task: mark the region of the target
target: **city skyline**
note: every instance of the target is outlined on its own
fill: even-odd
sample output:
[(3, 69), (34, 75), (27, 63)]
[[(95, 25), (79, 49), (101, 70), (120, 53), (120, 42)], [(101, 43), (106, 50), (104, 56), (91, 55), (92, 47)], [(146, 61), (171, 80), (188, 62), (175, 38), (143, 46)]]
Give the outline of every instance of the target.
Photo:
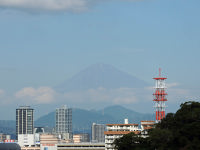
[[(121, 90), (126, 102), (123, 106), (145, 113), (153, 113), (153, 90), (154, 82), (152, 78), (158, 76), (158, 68), (162, 67), (163, 75), (167, 77), (167, 92), (169, 95), (167, 104), (166, 112), (170, 111), (175, 112), (182, 102), (190, 100), (198, 100), (200, 87), (199, 80), (200, 71), (198, 69), (199, 61), (199, 40), (200, 22), (197, 18), (200, 10), (198, 9), (199, 1), (195, 0), (175, 0), (162, 1), (146, 0), (136, 1), (128, 0), (104, 1), (68, 0), (68, 4), (63, 1), (63, 6), (59, 5), (56, 1), (52, 0), (52, 5), (45, 1), (39, 5), (36, 3), (32, 4), (23, 3), (19, 0), (19, 4), (10, 2), (0, 3), (0, 33), (0, 50), (1, 54), (0, 59), (0, 89), (1, 119), (13, 119), (15, 109), (19, 106), (25, 103), (30, 104), (36, 111), (36, 117), (57, 109), (51, 107), (47, 108), (46, 105), (54, 106), (59, 99), (64, 96), (71, 96), (71, 93), (67, 92), (63, 94), (58, 92), (53, 88), (68, 79), (72, 77), (89, 66), (99, 63), (111, 65), (120, 70), (147, 82), (150, 86), (143, 88), (150, 89), (145, 92), (146, 99), (141, 99), (140, 95), (145, 94), (141, 91), (128, 88), (120, 89), (120, 88), (109, 90), (103, 87), (103, 93), (101, 89), (92, 89), (88, 91), (74, 92), (73, 96), (78, 94), (85, 99), (85, 105), (77, 103), (73, 103), (69, 100), (71, 97), (60, 103), (75, 107), (89, 109), (99, 109), (111, 105), (121, 104), (121, 97), (116, 94)], [(92, 99), (92, 94), (95, 94), (102, 99), (111, 95), (117, 95), (108, 104), (105, 100), (95, 99), (92, 102), (86, 99)], [(14, 110), (4, 114), (7, 108)], [(76, 102), (76, 97), (71, 100)]]

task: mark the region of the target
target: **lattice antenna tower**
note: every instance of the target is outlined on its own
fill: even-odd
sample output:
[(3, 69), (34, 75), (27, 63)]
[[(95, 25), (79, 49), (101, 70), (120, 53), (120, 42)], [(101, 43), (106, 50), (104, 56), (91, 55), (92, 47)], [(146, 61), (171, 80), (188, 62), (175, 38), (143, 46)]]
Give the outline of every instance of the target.
[(155, 107), (156, 123), (160, 122), (161, 120), (161, 119), (165, 118), (165, 109), (166, 107), (165, 103), (167, 100), (166, 95), (168, 94), (164, 91), (166, 90), (166, 86), (165, 81), (167, 78), (163, 77), (161, 77), (161, 68), (159, 68), (159, 77), (152, 78), (155, 80), (155, 90), (153, 94), (154, 99), (152, 100), (155, 102), (155, 106), (153, 107)]

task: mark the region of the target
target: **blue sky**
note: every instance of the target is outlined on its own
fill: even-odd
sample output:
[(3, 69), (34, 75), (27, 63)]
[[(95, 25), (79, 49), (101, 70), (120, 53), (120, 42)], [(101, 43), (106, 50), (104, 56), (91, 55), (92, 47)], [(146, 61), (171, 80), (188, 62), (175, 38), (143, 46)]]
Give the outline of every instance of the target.
[[(168, 83), (173, 86), (174, 90), (171, 95), (183, 96), (181, 99), (188, 96), (198, 97), (199, 90), (200, 76), (199, 66), (200, 62), (199, 55), (200, 57), (200, 23), (199, 16), (200, 12), (199, 8), (200, 0), (101, 0), (58, 0), (63, 3), (60, 6), (55, 0), (45, 1), (39, 0), (36, 2), (24, 0), (18, 0), (15, 4), (13, 0), (6, 2), (0, 0), (0, 73), (1, 105), (5, 108), (11, 106), (15, 108), (23, 103), (16, 98), (16, 93), (27, 87), (31, 87), (36, 90), (42, 87), (48, 87), (48, 91), (52, 92), (50, 88), (60, 83), (69, 78), (81, 70), (95, 63), (101, 63), (110, 64), (121, 70), (129, 73), (154, 85), (152, 78), (158, 74), (158, 68), (161, 67), (164, 75), (168, 77)], [(167, 109), (171, 111), (175, 111), (182, 100), (175, 103), (168, 101), (175, 106)], [(178, 89), (180, 93), (176, 93)], [(150, 108), (147, 112), (151, 112)]]

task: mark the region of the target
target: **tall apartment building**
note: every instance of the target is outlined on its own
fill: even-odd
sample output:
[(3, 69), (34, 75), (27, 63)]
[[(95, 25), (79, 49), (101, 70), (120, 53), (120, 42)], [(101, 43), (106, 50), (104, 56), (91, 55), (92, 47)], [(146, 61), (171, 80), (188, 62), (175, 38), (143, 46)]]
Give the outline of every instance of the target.
[(56, 133), (60, 134), (62, 139), (70, 139), (74, 138), (72, 136), (72, 110), (71, 108), (67, 108), (67, 106), (65, 105), (60, 108), (57, 108), (56, 111)]
[(105, 132), (105, 125), (101, 124), (99, 124), (93, 123), (92, 126), (92, 142), (104, 143), (105, 141), (104, 130)]
[(18, 135), (21, 134), (33, 134), (33, 128), (34, 130), (33, 121), (33, 113), (34, 109), (30, 108), (30, 106), (21, 106), (17, 109), (16, 110), (16, 135), (18, 140)]

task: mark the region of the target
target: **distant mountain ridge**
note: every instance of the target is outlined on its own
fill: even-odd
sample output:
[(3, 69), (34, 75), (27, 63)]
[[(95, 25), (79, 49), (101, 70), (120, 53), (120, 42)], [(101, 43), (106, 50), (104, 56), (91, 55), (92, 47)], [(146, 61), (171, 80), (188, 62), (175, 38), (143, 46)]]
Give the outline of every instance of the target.
[(71, 78), (65, 81), (61, 84), (55, 87), (56, 90), (62, 92), (64, 92), (76, 90), (80, 90), (95, 89), (101, 87), (110, 89), (113, 88), (120, 88), (124, 87), (129, 88), (139, 88), (144, 87), (149, 85), (148, 83), (131, 75), (120, 70), (110, 65), (104, 64), (95, 64), (81, 71), (75, 75)]
[(133, 111), (134, 110), (128, 109), (119, 105), (115, 105), (113, 106), (107, 107), (103, 110), (104, 112), (104, 114), (108, 114), (114, 118), (116, 122), (120, 122), (124, 120), (126, 118), (128, 118), (130, 122), (135, 123), (140, 123), (141, 120), (151, 120), (153, 119), (152, 114), (145, 114)]
[[(111, 123), (124, 123), (124, 118), (128, 118), (130, 123), (140, 123), (141, 120), (153, 120), (154, 118), (153, 114), (147, 114), (139, 113), (121, 106), (117, 105), (113, 106), (110, 106), (105, 108), (101, 110), (86, 110), (77, 108), (73, 108), (72, 110), (73, 130), (75, 133), (78, 132), (84, 132), (91, 133), (91, 127), (92, 123), (106, 124)], [(55, 127), (55, 112), (50, 112), (49, 114), (45, 115), (34, 121), (34, 126), (37, 127), (48, 127), (52, 128)], [(9, 121), (4, 120), (0, 120), (0, 132), (8, 134), (11, 134), (13, 139), (15, 136), (15, 121), (13, 120), (7, 120)]]
[(14, 120), (0, 120), (0, 133), (8, 134), (11, 135), (12, 140), (13, 139), (15, 139), (15, 133), (16, 135), (15, 131), (15, 127), (16, 123)]
[[(87, 110), (75, 108), (72, 110), (73, 126), (73, 130), (75, 131), (86, 130), (90, 130), (93, 122), (102, 124), (115, 123), (123, 123), (124, 119), (127, 118), (129, 119), (129, 122), (134, 123), (140, 123), (141, 120), (152, 120), (154, 119), (153, 114), (147, 114), (139, 113), (129, 109), (123, 107), (118, 105), (116, 105), (114, 106), (106, 107), (105, 109), (99, 110), (98, 111), (94, 110)], [(39, 118), (39, 119), (35, 121), (35, 126), (45, 126), (54, 127), (55, 125), (55, 112), (52, 112), (48, 114)]]

